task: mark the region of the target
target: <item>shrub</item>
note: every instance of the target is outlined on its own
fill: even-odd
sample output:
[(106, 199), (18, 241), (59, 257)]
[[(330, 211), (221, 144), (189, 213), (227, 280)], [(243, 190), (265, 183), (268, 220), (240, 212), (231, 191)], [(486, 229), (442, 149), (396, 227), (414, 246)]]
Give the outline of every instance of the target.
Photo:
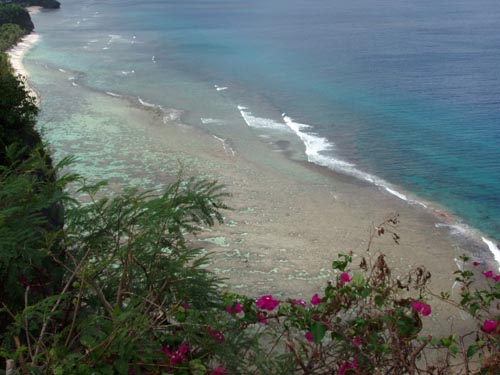
[[(457, 281), (463, 284), (461, 300), (454, 302), (444, 293), (443, 300), (462, 308), (477, 319), (477, 328), (467, 335), (443, 337), (420, 336), (422, 328), (433, 311), (427, 301), (432, 294), (426, 286), (431, 276), (422, 268), (415, 268), (404, 278), (394, 277), (382, 254), (373, 258), (363, 258), (357, 270), (352, 269), (352, 256), (342, 253), (331, 265), (337, 277), (308, 301), (295, 299), (279, 300), (268, 294), (257, 299), (231, 293), (222, 295), (217, 286), (218, 279), (203, 267), (207, 258), (189, 244), (190, 240), (201, 228), (222, 220), (219, 210), (225, 207), (220, 199), (225, 195), (218, 185), (204, 181), (189, 180), (173, 183), (161, 196), (130, 190), (112, 199), (95, 199), (98, 187), (82, 187), (90, 196), (89, 204), (75, 203), (69, 208), (63, 238), (67, 257), (65, 283), (60, 292), (36, 303), (27, 303), (22, 313), (11, 314), (12, 324), (2, 350), (3, 356), (14, 358), (20, 363), (23, 373), (69, 374), (337, 374), (496, 374), (499, 370), (500, 331), (498, 313), (494, 308), (499, 296), (495, 275), (487, 270), (483, 275), (490, 282), (487, 289), (473, 289), (474, 274), (469, 270), (457, 272)], [(30, 298), (32, 289), (25, 286), (25, 294)], [(378, 228), (397, 222), (391, 219)]]

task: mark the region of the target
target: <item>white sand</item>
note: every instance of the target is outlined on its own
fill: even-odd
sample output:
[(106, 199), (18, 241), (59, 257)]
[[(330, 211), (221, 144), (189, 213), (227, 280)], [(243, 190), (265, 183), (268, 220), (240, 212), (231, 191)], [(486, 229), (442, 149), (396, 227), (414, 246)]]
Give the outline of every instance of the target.
[(36, 104), (40, 102), (40, 97), (32, 87), (31, 88), (28, 81), (29, 77), (29, 73), (26, 69), (23, 63), (23, 59), (26, 54), (40, 39), (40, 34), (32, 33), (23, 38), (16, 46), (10, 49), (7, 53), (11, 65), (16, 75), (21, 78), (27, 89), (30, 94), (35, 97)]
[[(31, 33), (23, 38), (17, 45), (10, 49), (7, 53), (11, 65), (16, 75), (20, 77), (25, 85), (29, 93), (34, 97), (37, 104), (40, 102), (40, 95), (30, 86), (28, 81), (29, 77), (29, 73), (26, 69), (23, 63), (23, 59), (26, 54), (41, 38), (39, 34), (35, 33)], [(37, 14), (41, 11), (41, 7), (34, 6), (32, 7), (28, 7), (27, 9), (31, 15)]]

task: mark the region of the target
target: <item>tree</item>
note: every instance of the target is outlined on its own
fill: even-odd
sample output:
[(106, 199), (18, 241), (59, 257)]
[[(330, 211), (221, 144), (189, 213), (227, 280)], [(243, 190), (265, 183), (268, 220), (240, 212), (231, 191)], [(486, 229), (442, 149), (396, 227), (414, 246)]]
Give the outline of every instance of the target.
[(6, 5), (0, 5), (0, 25), (9, 23), (18, 25), (28, 33), (34, 30), (34, 25), (27, 10), (21, 6), (16, 4), (8, 4)]

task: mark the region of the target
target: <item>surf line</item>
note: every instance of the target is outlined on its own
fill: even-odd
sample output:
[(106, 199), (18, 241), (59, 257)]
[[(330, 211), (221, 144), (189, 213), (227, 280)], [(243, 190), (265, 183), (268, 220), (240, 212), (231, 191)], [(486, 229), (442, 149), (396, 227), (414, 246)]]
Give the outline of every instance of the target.
[(236, 153), (235, 153), (234, 149), (230, 146), (229, 145), (226, 147), (226, 140), (219, 137), (215, 135), (213, 135), (214, 138), (222, 143), (223, 149), (226, 154), (228, 154), (228, 152), (227, 147), (229, 147), (229, 151), (230, 151), (232, 156), (235, 156)]

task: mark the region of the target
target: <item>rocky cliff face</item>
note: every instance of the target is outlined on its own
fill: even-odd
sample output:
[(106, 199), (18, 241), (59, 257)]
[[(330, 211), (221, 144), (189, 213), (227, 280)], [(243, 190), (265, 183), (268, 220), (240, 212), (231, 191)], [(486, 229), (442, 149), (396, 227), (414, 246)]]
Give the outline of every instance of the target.
[(59, 1), (55, 0), (4, 0), (0, 0), (0, 5), (3, 1), (3, 3), (10, 3), (17, 4), (23, 6), (40, 6), (47, 9), (55, 9), (60, 8), (60, 5)]
[(27, 1), (33, 6), (42, 6), (43, 8), (50, 9), (56, 9), (60, 8), (60, 4), (59, 1), (55, 0), (30, 0), (32, 1)]

